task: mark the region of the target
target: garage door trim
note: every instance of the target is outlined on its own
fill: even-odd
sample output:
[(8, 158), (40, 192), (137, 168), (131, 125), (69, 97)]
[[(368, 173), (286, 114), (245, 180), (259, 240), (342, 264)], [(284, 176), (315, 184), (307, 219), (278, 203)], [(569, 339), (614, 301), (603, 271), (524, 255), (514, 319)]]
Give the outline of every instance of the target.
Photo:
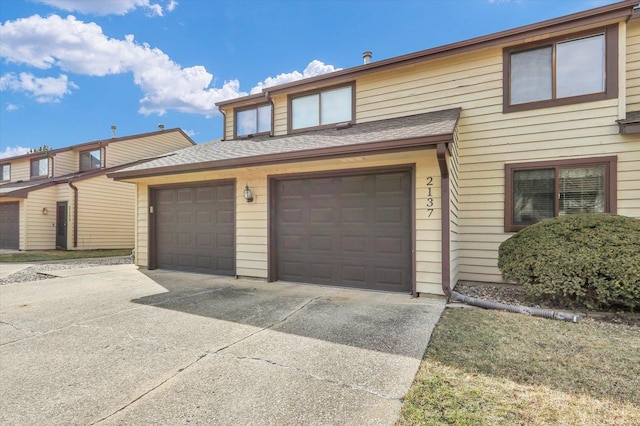
[(367, 167), (351, 169), (341, 169), (326, 171), (292, 173), (288, 174), (268, 175), (268, 200), (269, 205), (268, 212), (268, 245), (269, 249), (268, 260), (268, 281), (271, 282), (277, 281), (277, 261), (276, 232), (276, 222), (275, 218), (276, 210), (276, 185), (281, 181), (306, 178), (343, 177), (348, 176), (369, 175), (381, 173), (409, 172), (411, 180), (410, 189), (410, 195), (411, 259), (412, 265), (411, 270), (412, 278), (411, 276), (412, 295), (417, 296), (416, 285), (416, 245), (415, 188), (415, 183), (416, 179), (415, 174), (416, 167), (415, 163), (376, 167)]
[[(150, 185), (148, 188), (148, 206), (147, 210), (148, 238), (148, 270), (157, 269), (158, 265), (157, 252), (157, 231), (156, 218), (154, 213), (152, 213), (154, 206), (156, 206), (156, 195), (158, 190), (170, 189), (191, 188), (214, 186), (232, 185), (234, 194), (236, 194), (236, 179), (224, 179), (220, 180), (186, 182), (172, 184)], [(236, 223), (235, 217), (236, 209), (236, 197), (234, 197), (233, 205), (234, 219), (234, 238)], [(237, 249), (237, 243), (234, 241), (233, 248), (234, 252), (233, 255), (235, 260)]]

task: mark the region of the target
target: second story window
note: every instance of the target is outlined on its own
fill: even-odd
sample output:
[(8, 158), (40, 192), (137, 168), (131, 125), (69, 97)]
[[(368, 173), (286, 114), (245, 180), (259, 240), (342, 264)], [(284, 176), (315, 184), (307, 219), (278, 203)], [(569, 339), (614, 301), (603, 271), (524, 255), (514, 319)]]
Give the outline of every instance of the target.
[(49, 158), (43, 158), (41, 159), (31, 160), (31, 170), (30, 175), (32, 178), (41, 177), (48, 177)]
[(11, 175), (10, 170), (11, 169), (10, 164), (2, 164), (4, 165), (0, 165), (1, 176), (0, 174), (1, 181), (10, 181), (11, 177), (9, 176)]
[(595, 32), (559, 39), (554, 42), (537, 43), (523, 48), (505, 50), (504, 61), (505, 70), (504, 86), (505, 92), (504, 107), (505, 111), (514, 111), (612, 98), (617, 96), (617, 27), (613, 26)]
[(353, 85), (327, 89), (290, 98), (290, 130), (295, 131), (295, 130), (306, 129), (345, 122), (349, 122), (353, 120)]
[(238, 110), (235, 115), (235, 136), (237, 137), (246, 136), (251, 134), (270, 133), (271, 131), (271, 105), (269, 104)]
[(96, 150), (84, 151), (80, 153), (80, 170), (83, 171), (92, 169), (96, 169), (101, 167), (101, 149), (94, 149)]

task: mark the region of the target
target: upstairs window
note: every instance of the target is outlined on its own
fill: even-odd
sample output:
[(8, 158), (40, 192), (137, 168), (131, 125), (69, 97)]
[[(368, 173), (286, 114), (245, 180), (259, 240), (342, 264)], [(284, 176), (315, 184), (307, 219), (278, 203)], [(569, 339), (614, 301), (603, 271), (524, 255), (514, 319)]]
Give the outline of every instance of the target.
[(43, 158), (41, 159), (31, 160), (31, 164), (30, 175), (32, 178), (41, 177), (48, 177), (49, 165), (49, 158)]
[(0, 177), (1, 181), (10, 181), (11, 177), (10, 176), (10, 168), (11, 170), (10, 164), (2, 164), (4, 165), (0, 165), (0, 169), (1, 173)]
[(271, 104), (268, 104), (249, 108), (237, 110), (235, 114), (235, 137), (239, 137), (256, 134), (266, 134), (271, 132), (271, 124), (272, 108)]
[(351, 122), (353, 119), (353, 97), (354, 85), (346, 86), (308, 93), (298, 96), (290, 97), (290, 131), (304, 130), (345, 122)]
[(504, 111), (514, 111), (598, 100), (617, 97), (617, 25), (599, 31), (569, 38), (558, 39), (554, 42), (537, 43), (524, 48), (506, 49), (504, 55)]
[(506, 164), (506, 173), (505, 232), (514, 232), (542, 220), (558, 216), (580, 213), (615, 213), (615, 193), (616, 157), (607, 157), (579, 160), (553, 161), (537, 163)]
[(101, 149), (92, 150), (80, 152), (80, 170), (83, 171), (93, 169), (97, 169), (101, 167)]

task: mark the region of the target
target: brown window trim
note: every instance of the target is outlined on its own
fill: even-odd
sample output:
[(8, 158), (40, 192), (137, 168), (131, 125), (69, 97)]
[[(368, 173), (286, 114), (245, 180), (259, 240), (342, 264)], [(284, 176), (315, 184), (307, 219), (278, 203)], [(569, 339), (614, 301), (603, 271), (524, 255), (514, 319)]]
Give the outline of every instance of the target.
[[(551, 107), (616, 98), (618, 97), (618, 23), (584, 32), (567, 35), (539, 42), (535, 42), (524, 45), (513, 46), (503, 49), (503, 113)], [(511, 54), (525, 51), (546, 46), (555, 46), (556, 43), (605, 33), (605, 92), (563, 98), (559, 98), (513, 105), (510, 104), (510, 62)], [(555, 47), (553, 53), (553, 71), (552, 82), (554, 89), (553, 97), (555, 95)]]
[[(78, 158), (78, 170), (81, 171), (95, 170), (98, 169), (103, 168), (103, 151), (101, 147), (98, 147), (89, 149), (79, 151)], [(96, 167), (82, 168), (82, 156), (83, 154), (88, 152), (92, 152), (93, 151), (99, 151), (100, 153), (100, 166)]]
[[(30, 160), (29, 173), (30, 171), (30, 178), (31, 180), (40, 179), (45, 179), (49, 177), (50, 171), (51, 166), (49, 157), (41, 157), (43, 158), (39, 158)], [(32, 167), (33, 162), (37, 161), (41, 161), (42, 160), (47, 160), (47, 173), (43, 175), (32, 175), (33, 168)]]
[[(11, 181), (11, 163), (3, 163), (5, 164), (0, 164), (0, 182), (7, 182)], [(8, 180), (4, 180), (3, 177), (3, 173), (2, 169), (6, 166), (10, 167), (9, 168), (9, 178)]]
[[(515, 171), (546, 169), (554, 168), (557, 174), (559, 169), (565, 167), (571, 167), (605, 165), (606, 186), (605, 203), (605, 212), (615, 214), (617, 211), (617, 156), (610, 156), (606, 157), (597, 157), (574, 159), (505, 164), (505, 198), (504, 221), (504, 232), (517, 232), (531, 225), (517, 225), (513, 223), (513, 175)], [(558, 179), (556, 179), (555, 198), (555, 210), (554, 217), (558, 216), (559, 205), (558, 200)]]
[[(233, 138), (238, 140), (238, 138), (242, 139), (260, 135), (268, 135), (272, 134), (273, 130), (274, 122), (274, 108), (272, 102), (263, 102), (265, 103), (255, 104), (251, 105), (234, 109), (233, 114), (234, 114), (233, 131)], [(269, 131), (252, 133), (248, 134), (238, 135), (237, 132), (237, 116), (238, 112), (246, 111), (255, 109), (257, 114), (257, 109), (266, 106), (271, 106), (271, 128)]]
[(292, 129), (292, 117), (293, 113), (292, 108), (292, 100), (298, 98), (320, 93), (337, 89), (351, 86), (352, 91), (351, 96), (351, 120), (345, 123), (355, 124), (355, 114), (356, 116), (355, 101), (356, 94), (355, 87), (355, 81), (347, 83), (343, 83), (336, 85), (323, 87), (294, 94), (287, 97), (287, 130), (289, 134), (305, 132), (312, 130), (316, 130), (330, 128), (335, 128), (338, 123), (332, 123), (323, 125), (307, 127), (298, 129)]

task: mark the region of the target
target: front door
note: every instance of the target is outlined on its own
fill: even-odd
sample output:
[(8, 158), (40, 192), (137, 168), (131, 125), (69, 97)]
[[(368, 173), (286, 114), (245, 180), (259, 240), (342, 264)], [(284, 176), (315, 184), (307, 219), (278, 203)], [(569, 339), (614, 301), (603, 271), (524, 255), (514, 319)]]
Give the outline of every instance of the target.
[(67, 202), (57, 202), (56, 209), (57, 210), (56, 217), (56, 249), (67, 249)]

